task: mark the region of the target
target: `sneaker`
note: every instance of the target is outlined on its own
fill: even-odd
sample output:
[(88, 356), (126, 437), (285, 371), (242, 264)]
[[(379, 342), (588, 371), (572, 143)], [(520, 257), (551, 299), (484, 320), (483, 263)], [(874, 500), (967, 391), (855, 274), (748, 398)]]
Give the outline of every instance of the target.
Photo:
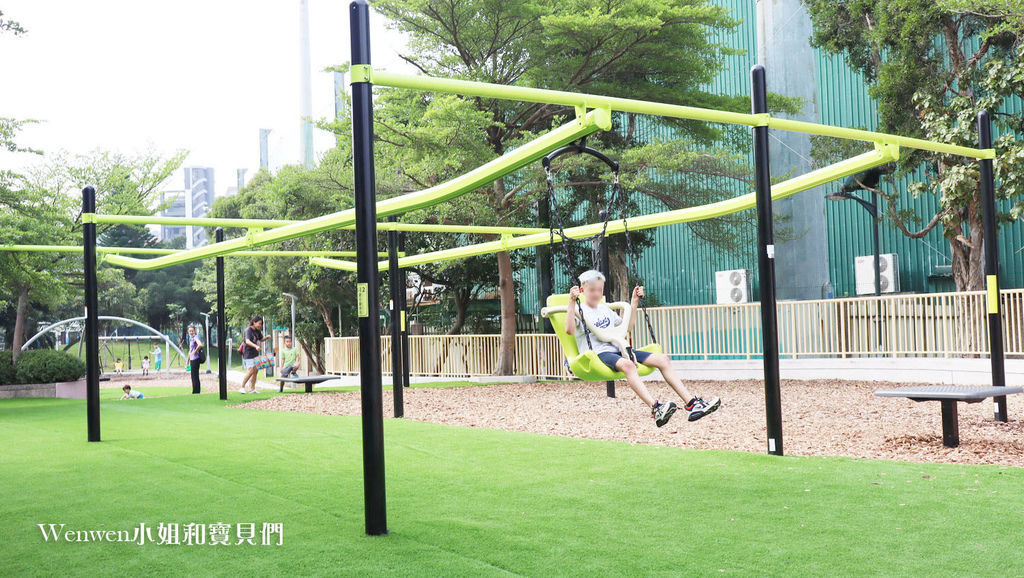
[(239, 393), (244, 394), (245, 394), (249, 392), (245, 389), (243, 388), (239, 390), (238, 389)]
[(716, 397), (706, 400), (695, 396), (691, 401), (684, 409), (689, 412), (688, 421), (695, 421), (717, 410), (720, 406), (721, 402), (720, 398)]
[(678, 407), (674, 402), (668, 402), (667, 404), (657, 403), (652, 407), (652, 416), (656, 421), (657, 427), (662, 427), (668, 422)]

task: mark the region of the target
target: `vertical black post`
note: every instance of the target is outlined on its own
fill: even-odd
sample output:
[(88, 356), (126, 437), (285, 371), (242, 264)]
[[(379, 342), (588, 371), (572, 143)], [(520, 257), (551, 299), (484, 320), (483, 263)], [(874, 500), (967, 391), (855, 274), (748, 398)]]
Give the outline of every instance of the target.
[[(872, 205), (874, 208), (874, 214), (870, 212), (874, 226), (873, 235), (874, 280), (875, 296), (881, 296), (880, 239), (880, 223), (878, 218), (879, 206), (876, 192), (872, 191)], [(875, 341), (878, 347), (879, 351), (878, 355), (881, 355), (882, 343), (882, 303), (880, 299), (875, 301)]]
[[(228, 348), (226, 328), (225, 301), (225, 286), (224, 257), (219, 255), (216, 259), (217, 322), (218, 350), (218, 371), (219, 397), (222, 401), (227, 399), (227, 360)], [(216, 230), (216, 243), (223, 242), (224, 238), (223, 228), (219, 227)], [(211, 339), (207, 335), (208, 342)]]
[[(402, 353), (401, 322), (402, 312), (399, 294), (405, 291), (405, 284), (399, 270), (398, 263), (397, 239), (398, 235), (397, 231), (389, 230), (387, 234), (387, 244), (389, 259), (389, 281), (391, 309), (390, 313), (391, 325), (391, 351), (394, 415), (397, 419), (404, 416), (403, 383), (404, 358)], [(392, 223), (397, 221), (396, 217), (392, 216), (387, 220)]]
[(876, 192), (872, 191), (872, 206), (875, 207), (875, 214), (871, 214), (874, 227), (873, 236), (874, 266), (874, 276), (875, 296), (881, 296), (880, 259), (880, 236), (878, 215), (877, 214), (879, 205)]
[[(781, 411), (775, 279), (775, 253), (771, 191), (771, 175), (769, 161), (769, 135), (767, 126), (753, 127), (758, 231), (758, 263), (762, 328), (766, 415), (769, 454), (783, 455), (782, 420)], [(764, 66), (756, 64), (752, 69), (752, 113), (757, 114), (767, 113), (767, 95)]]
[[(537, 271), (539, 300), (539, 309), (546, 306), (546, 301), (553, 291), (553, 265), (550, 245), (542, 245), (537, 247), (536, 271)], [(543, 198), (538, 203), (538, 212), (539, 224), (550, 229), (550, 208), (548, 198)], [(550, 334), (554, 332), (550, 322), (547, 318), (540, 317), (540, 332)]]
[[(599, 264), (601, 273), (606, 277), (605, 291), (608, 296), (612, 295), (614, 289), (610, 272), (610, 268), (608, 248), (608, 240), (607, 236), (602, 236), (599, 241)], [(606, 381), (606, 392), (608, 397), (612, 398), (616, 397), (615, 388), (615, 381)], [(603, 222), (607, 217), (607, 210), (601, 210), (599, 213), (599, 220)]]
[[(399, 307), (400, 315), (401, 333), (402, 373), (403, 384), (406, 388), (410, 386), (410, 369), (411, 363), (410, 358), (409, 335), (407, 312), (408, 309), (406, 276), (404, 270), (400, 270), (401, 286), (401, 290), (399, 293), (400, 303)], [(405, 250), (406, 233), (400, 231), (398, 239), (398, 251), (403, 254)]]
[[(351, 84), (352, 97), (353, 153), (357, 259), (357, 304), (359, 331), (364, 483), (365, 523), (367, 535), (387, 534), (382, 397), (382, 380), (378, 323), (378, 278), (376, 228), (375, 183), (373, 148), (372, 84), (364, 79)], [(369, 3), (365, 0), (354, 0), (350, 5), (351, 66), (370, 65), (370, 53)]]
[[(985, 272), (988, 294), (987, 299), (988, 321), (992, 383), (995, 388), (1005, 386), (1004, 351), (1002, 321), (1000, 307), (997, 211), (995, 201), (993, 159), (981, 159), (980, 164), (980, 188), (983, 211)], [(991, 120), (989, 111), (980, 111), (977, 116), (980, 149), (992, 149)], [(1008, 421), (1007, 401), (1005, 396), (994, 397), (994, 420), (1004, 422)]]
[(84, 245), (83, 256), (84, 265), (85, 329), (84, 338), (87, 370), (86, 383), (88, 442), (101, 442), (99, 383), (98, 313), (98, 301), (96, 251), (96, 225), (93, 219), (84, 216), (95, 214), (95, 189), (91, 186), (85, 186), (82, 191), (83, 196), (82, 213)]

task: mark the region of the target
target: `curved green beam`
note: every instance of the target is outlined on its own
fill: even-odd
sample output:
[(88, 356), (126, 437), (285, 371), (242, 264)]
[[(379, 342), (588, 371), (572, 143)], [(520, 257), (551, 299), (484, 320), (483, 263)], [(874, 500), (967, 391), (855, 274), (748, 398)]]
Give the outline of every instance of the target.
[[(537, 160), (549, 152), (595, 132), (612, 128), (610, 111), (596, 109), (473, 170), (444, 183), (421, 191), (377, 202), (377, 215), (383, 217), (432, 206), (470, 192)], [(355, 223), (354, 208), (261, 232), (250, 231), (248, 235), (176, 254), (150, 259), (139, 259), (117, 255), (107, 256), (106, 263), (133, 269), (152, 270), (205, 258), (344, 227)], [(83, 215), (83, 221), (96, 215)]]
[[(261, 250), (257, 251), (239, 251), (227, 254), (224, 256), (237, 257), (356, 257), (356, 251), (304, 250)], [(176, 249), (124, 247), (111, 247), (97, 246), (97, 253), (106, 255), (127, 254), (158, 255), (172, 255), (182, 253), (184, 250)], [(37, 245), (0, 245), (0, 252), (42, 252), (83, 253), (83, 246)], [(388, 252), (379, 252), (378, 257), (386, 257)], [(401, 252), (399, 256), (405, 256)]]
[(735, 113), (695, 107), (650, 102), (624, 98), (516, 86), (512, 86), (425, 76), (393, 73), (373, 69), (368, 65), (353, 65), (350, 70), (352, 82), (368, 81), (380, 86), (426, 91), (452, 93), (461, 95), (590, 108), (600, 108), (642, 114), (748, 126), (765, 126), (774, 129), (885, 144), (981, 159), (995, 159), (995, 149), (980, 149), (889, 134), (772, 117), (768, 114)]
[[(91, 221), (100, 224), (115, 224), (138, 225), (152, 224), (169, 225), (188, 225), (210, 227), (228, 227), (258, 229), (269, 229), (303, 222), (295, 220), (212, 218), (205, 217), (195, 218), (134, 215), (112, 215), (94, 214)], [(378, 231), (403, 231), (410, 232), (470, 234), (531, 234), (547, 231), (547, 229), (534, 227), (480, 226), (468, 225), (429, 224), (381, 222), (377, 224)], [(351, 224), (338, 229), (354, 229), (355, 225)]]
[[(608, 222), (605, 234), (619, 234), (627, 230), (638, 230), (701, 220), (728, 215), (755, 207), (756, 202), (754, 192), (718, 202), (709, 204)], [(772, 200), (778, 200), (832, 181), (899, 159), (899, 147), (884, 144), (875, 150), (805, 174), (772, 186)], [(514, 237), (506, 237), (500, 240), (411, 256), (399, 259), (399, 267), (408, 267), (543, 245), (553, 242), (561, 242), (561, 238), (546, 231), (542, 234)], [(570, 238), (581, 239), (601, 233), (604, 223), (595, 223), (566, 229), (565, 234)], [(349, 270), (347, 263), (325, 258), (311, 258), (311, 263), (322, 267)], [(387, 262), (380, 262), (379, 270), (387, 269)]]

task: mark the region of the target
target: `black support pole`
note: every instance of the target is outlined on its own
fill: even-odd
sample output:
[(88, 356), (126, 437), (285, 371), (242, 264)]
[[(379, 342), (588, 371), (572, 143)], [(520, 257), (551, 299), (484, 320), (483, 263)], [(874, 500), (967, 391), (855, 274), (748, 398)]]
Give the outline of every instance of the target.
[[(217, 314), (218, 356), (218, 373), (219, 397), (222, 401), (227, 399), (227, 360), (228, 348), (226, 332), (225, 299), (225, 287), (224, 256), (216, 256)], [(224, 241), (224, 231), (219, 226), (216, 230), (216, 243)]]
[[(600, 237), (599, 256), (600, 271), (606, 278), (605, 290), (607, 295), (611, 295), (614, 289), (610, 273), (610, 267), (607, 236)], [(606, 381), (606, 392), (608, 397), (612, 398), (616, 397), (615, 386), (615, 381)], [(604, 222), (607, 217), (607, 210), (601, 210), (599, 213), (599, 220)]]
[[(405, 291), (405, 284), (398, 265), (397, 239), (398, 231), (387, 231), (387, 245), (389, 257), (389, 281), (391, 309), (390, 313), (391, 325), (391, 350), (394, 417), (399, 418), (404, 416), (403, 383), (404, 365), (404, 359), (402, 351), (401, 322), (402, 312), (399, 294)], [(387, 221), (396, 222), (396, 217), (392, 216)]]
[[(410, 385), (410, 367), (411, 363), (410, 359), (409, 332), (407, 314), (408, 309), (406, 276), (404, 270), (400, 270), (400, 277), (402, 281), (401, 290), (399, 294), (400, 302), (399, 308), (400, 314), (401, 331), (402, 377), (404, 387), (408, 388)], [(403, 254), (405, 250), (406, 232), (399, 232), (398, 239), (398, 251)]]
[[(373, 143), (372, 84), (365, 80), (352, 83), (353, 154), (357, 259), (357, 304), (359, 331), (363, 451), (365, 519), (366, 533), (370, 535), (387, 534), (382, 397), (382, 379), (379, 337), (377, 243)], [(370, 53), (369, 3), (365, 0), (354, 0), (350, 5), (351, 66), (370, 65)]]
[[(539, 301), (539, 309), (545, 307), (547, 298), (553, 293), (553, 266), (550, 245), (542, 245), (537, 247), (536, 272), (537, 270)], [(538, 201), (538, 216), (540, 225), (550, 229), (550, 211), (549, 200), (545, 198)], [(550, 322), (547, 318), (541, 317), (539, 330), (543, 333), (550, 334), (554, 332)]]
[(96, 250), (96, 225), (93, 219), (84, 216), (95, 214), (95, 189), (91, 186), (85, 186), (82, 191), (83, 235), (84, 239), (83, 259), (85, 310), (85, 333), (84, 337), (87, 369), (86, 387), (88, 442), (101, 442), (99, 383), (100, 376), (98, 338), (98, 300)]
[[(775, 253), (771, 191), (771, 175), (769, 161), (769, 135), (767, 126), (753, 127), (758, 231), (758, 263), (762, 327), (764, 376), (768, 453), (783, 456), (782, 416), (781, 411), (775, 279)], [(767, 93), (764, 67), (756, 64), (752, 69), (752, 113), (757, 114), (767, 113)]]
[[(981, 159), (980, 164), (980, 188), (983, 211), (985, 275), (988, 293), (987, 302), (992, 383), (994, 387), (1005, 387), (1004, 348), (999, 286), (999, 266), (997, 212), (995, 201), (993, 159)], [(977, 121), (979, 136), (979, 149), (992, 149), (991, 119), (989, 111), (980, 111), (977, 116)], [(994, 397), (994, 420), (1002, 422), (1008, 421), (1007, 401), (1006, 396)]]

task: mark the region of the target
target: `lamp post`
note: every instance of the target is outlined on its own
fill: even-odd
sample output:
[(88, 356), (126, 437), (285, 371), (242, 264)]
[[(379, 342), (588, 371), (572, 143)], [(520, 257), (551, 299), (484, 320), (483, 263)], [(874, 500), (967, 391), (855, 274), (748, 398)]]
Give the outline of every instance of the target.
[(207, 352), (206, 361), (207, 366), (205, 374), (211, 374), (212, 372), (210, 367), (211, 361), (211, 355), (209, 355), (209, 349), (211, 346), (210, 327), (209, 322), (210, 317), (210, 313), (200, 313), (204, 318), (205, 331), (204, 336), (206, 343)]
[(295, 308), (296, 296), (290, 293), (284, 292), (283, 295), (291, 299), (291, 322), (290, 335), (294, 342), (296, 338), (295, 335)]
[[(886, 174), (892, 170), (891, 165), (886, 164), (849, 177), (844, 183), (839, 192), (827, 195), (826, 199), (834, 201), (854, 200), (859, 204), (871, 215), (874, 226), (873, 237), (874, 293), (876, 297), (881, 295), (880, 256), (879, 208), (876, 190), (882, 174)], [(876, 340), (880, 347), (881, 341), (880, 309), (881, 303), (877, 300), (875, 322), (876, 328)], [(870, 202), (852, 193), (858, 190), (868, 190), (872, 193)]]
[(875, 295), (880, 297), (881, 293), (880, 264), (879, 229), (877, 195), (873, 190), (871, 193), (873, 199), (869, 202), (846, 190), (845, 184), (843, 190), (837, 193), (827, 195), (826, 198), (833, 201), (854, 200), (867, 210), (871, 216), (874, 224), (873, 239), (874, 271), (874, 277)]

